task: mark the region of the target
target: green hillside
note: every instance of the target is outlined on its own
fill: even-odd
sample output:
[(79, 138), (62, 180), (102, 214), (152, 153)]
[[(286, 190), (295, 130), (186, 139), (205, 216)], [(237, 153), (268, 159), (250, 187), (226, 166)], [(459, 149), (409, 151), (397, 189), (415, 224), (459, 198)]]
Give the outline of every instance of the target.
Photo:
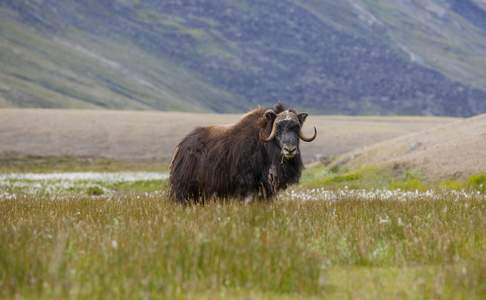
[(382, 25), (387, 27), (389, 32), (395, 43), (411, 56), (413, 60), (441, 71), (450, 78), (481, 89), (486, 89), (486, 0), (454, 0), (450, 1), (430, 0), (422, 1), (407, 5), (399, 5), (400, 1), (378, 0), (365, 0), (363, 5)]
[(142, 109), (227, 112), (243, 111), (257, 104), (270, 104), (279, 99), (299, 108), (321, 113), (364, 114), (406, 114), (467, 116), (486, 112), (486, 20), (485, 0), (426, 0), (421, 2), (352, 0), (342, 1), (203, 1), (199, 0), (177, 1), (134, 0), (102, 1), (6, 0), (0, 3), (0, 107), (36, 107)]
[(238, 102), (238, 98), (213, 85), (196, 73), (182, 66), (143, 50), (127, 40), (119, 39), (106, 40), (71, 28), (61, 34), (46, 34), (16, 20), (3, 8), (0, 30), (0, 63), (2, 67), (0, 71), (0, 107), (83, 108), (140, 109), (147, 109), (193, 111), (237, 111), (247, 108)]

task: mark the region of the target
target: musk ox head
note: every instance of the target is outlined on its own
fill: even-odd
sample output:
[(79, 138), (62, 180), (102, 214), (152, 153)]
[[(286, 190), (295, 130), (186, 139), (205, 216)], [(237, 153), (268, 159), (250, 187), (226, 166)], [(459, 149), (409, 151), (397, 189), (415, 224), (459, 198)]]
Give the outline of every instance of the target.
[(317, 137), (317, 129), (314, 126), (314, 135), (311, 137), (305, 137), (302, 131), (302, 127), (308, 115), (307, 113), (297, 113), (292, 110), (284, 110), (279, 112), (273, 109), (269, 109), (264, 112), (264, 117), (268, 123), (266, 124), (271, 124), (271, 131), (269, 135), (263, 138), (264, 142), (269, 143), (273, 143), (280, 148), (280, 151), (283, 158), (289, 160), (300, 154), (299, 144), (299, 140), (302, 140), (306, 142), (311, 142)]

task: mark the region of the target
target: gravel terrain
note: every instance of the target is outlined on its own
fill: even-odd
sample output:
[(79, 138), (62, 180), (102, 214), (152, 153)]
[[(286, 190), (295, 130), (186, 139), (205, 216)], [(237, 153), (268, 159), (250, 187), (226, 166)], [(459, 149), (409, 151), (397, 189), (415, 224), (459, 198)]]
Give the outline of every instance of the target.
[(437, 179), (453, 176), (459, 178), (474, 174), (486, 172), (486, 115), (481, 115), (471, 118), (460, 120), (430, 129), (396, 138), (356, 150), (342, 156), (337, 163), (355, 167), (363, 165), (392, 164), (396, 166), (405, 165), (420, 169), (430, 178)]
[[(143, 111), (79, 110), (10, 109), (9, 109), (0, 109), (0, 155), (68, 156), (79, 157), (99, 157), (124, 160), (148, 160), (152, 159), (168, 161), (177, 142), (194, 127), (215, 124), (224, 124), (236, 122), (241, 115), (233, 115)], [(422, 117), (368, 117), (322, 116), (309, 115), (304, 130), (309, 135), (312, 131), (312, 126), (317, 126), (318, 137), (312, 144), (303, 143), (302, 149), (305, 161), (309, 162), (324, 157), (339, 155), (357, 148), (415, 132), (448, 124), (456, 119), (450, 118)]]

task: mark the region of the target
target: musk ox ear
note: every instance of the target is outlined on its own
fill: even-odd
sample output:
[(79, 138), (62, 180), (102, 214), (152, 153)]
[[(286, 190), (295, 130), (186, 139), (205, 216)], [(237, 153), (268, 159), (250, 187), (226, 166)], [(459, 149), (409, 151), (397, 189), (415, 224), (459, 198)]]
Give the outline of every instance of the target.
[(305, 121), (308, 115), (307, 113), (300, 113), (299, 112), (298, 117), (300, 124), (303, 124)]
[(276, 114), (272, 109), (269, 109), (265, 111), (264, 115), (265, 119), (271, 122), (275, 119), (277, 115)]

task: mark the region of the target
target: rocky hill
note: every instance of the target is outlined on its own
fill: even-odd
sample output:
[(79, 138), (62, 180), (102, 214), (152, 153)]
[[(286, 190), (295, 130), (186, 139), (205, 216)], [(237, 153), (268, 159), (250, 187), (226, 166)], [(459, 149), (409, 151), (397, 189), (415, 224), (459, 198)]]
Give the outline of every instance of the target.
[(368, 1), (364, 0), (238, 1), (215, 1), (193, 0), (184, 1), (126, 0), (107, 1), (3, 0), (0, 6), (0, 106), (7, 107), (108, 108), (115, 109), (145, 109), (224, 112), (241, 111), (260, 103), (266, 104), (281, 99), (300, 108), (320, 113), (365, 114), (407, 114), (469, 116), (486, 111), (486, 0)]

